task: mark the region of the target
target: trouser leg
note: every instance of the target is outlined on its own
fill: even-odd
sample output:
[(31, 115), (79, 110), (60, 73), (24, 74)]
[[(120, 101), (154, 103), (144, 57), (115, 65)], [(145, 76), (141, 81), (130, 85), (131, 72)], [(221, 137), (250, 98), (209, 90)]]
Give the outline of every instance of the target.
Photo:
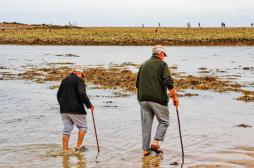
[(141, 109), (141, 116), (142, 132), (142, 136), (143, 148), (144, 150), (148, 150), (150, 148), (151, 138), (152, 125), (153, 123), (154, 114), (152, 110), (147, 102), (142, 102), (140, 103)]
[(151, 106), (159, 123), (156, 131), (156, 135), (155, 135), (154, 139), (159, 141), (163, 141), (168, 127), (169, 125), (169, 113), (168, 108), (169, 107), (165, 106), (155, 103), (154, 102)]

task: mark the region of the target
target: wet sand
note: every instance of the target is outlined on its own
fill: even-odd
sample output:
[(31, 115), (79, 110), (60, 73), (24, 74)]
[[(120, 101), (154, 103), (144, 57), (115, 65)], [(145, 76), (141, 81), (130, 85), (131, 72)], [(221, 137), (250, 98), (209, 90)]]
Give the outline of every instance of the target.
[(254, 147), (245, 147), (241, 146), (243, 147), (239, 147), (222, 151), (216, 154), (209, 154), (212, 156), (202, 156), (204, 157), (199, 160), (206, 160), (210, 162), (210, 163), (205, 164), (201, 164), (193, 166), (189, 166), (192, 168), (231, 168), (238, 167), (253, 168), (254, 166)]
[[(43, 165), (42, 167), (59, 167), (60, 165), (65, 168), (70, 167), (78, 167), (82, 168), (89, 167), (103, 167), (107, 168), (112, 167), (137, 167), (148, 168), (152, 167), (156, 168), (165, 167), (170, 167), (183, 168), (185, 167), (192, 168), (254, 168), (254, 147), (239, 147), (226, 150), (216, 153), (212, 153), (195, 158), (195, 164), (187, 157), (185, 164), (181, 164), (181, 160), (180, 156), (177, 160), (169, 162), (166, 164), (160, 164), (163, 160), (163, 156), (157, 156), (154, 154), (150, 156), (143, 157), (140, 150), (136, 150), (131, 152), (132, 156), (125, 155), (124, 152), (118, 151), (112, 151), (108, 148), (102, 147), (100, 154), (96, 153), (96, 146), (87, 146), (89, 150), (83, 153), (74, 152), (71, 148), (68, 153), (63, 154), (61, 149), (61, 145), (55, 144), (34, 144), (32, 145), (18, 146), (17, 145), (15, 149), (6, 147), (0, 149), (0, 154), (4, 157), (0, 160), (9, 160), (9, 158), (12, 158), (12, 162), (8, 161), (0, 163), (0, 167), (39, 167)], [(22, 160), (24, 161), (20, 160), (20, 155), (32, 156)], [(187, 155), (190, 157), (190, 154)]]

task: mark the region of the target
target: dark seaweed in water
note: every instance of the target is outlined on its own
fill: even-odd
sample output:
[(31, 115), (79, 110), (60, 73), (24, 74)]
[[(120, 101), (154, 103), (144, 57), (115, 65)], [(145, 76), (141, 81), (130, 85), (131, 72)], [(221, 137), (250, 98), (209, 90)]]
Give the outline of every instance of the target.
[(244, 67), (241, 69), (246, 70), (254, 70), (254, 67)]
[(236, 126), (238, 127), (247, 128), (251, 128), (252, 126), (244, 124), (240, 124)]
[[(129, 96), (129, 93), (123, 91), (127, 91), (135, 93), (137, 91), (135, 86), (137, 74), (131, 71), (126, 67), (133, 66), (137, 69), (138, 64), (128, 63), (130, 62), (117, 65), (115, 64), (110, 66), (109, 68), (97, 67), (87, 67), (84, 71), (86, 81), (91, 83), (101, 88), (114, 90), (123, 89), (120, 91), (112, 93), (116, 96), (122, 97)], [(241, 101), (250, 102), (254, 102), (254, 92), (241, 89), (243, 86), (237, 83), (214, 76), (210, 75), (196, 76), (190, 75), (186, 76), (186, 75), (180, 73), (174, 72), (172, 74), (175, 79), (175, 86), (179, 92), (183, 91), (187, 89), (198, 90), (211, 90), (217, 92), (225, 92), (229, 91), (238, 92), (242, 92), (244, 95), (236, 99)], [(0, 80), (7, 80), (16, 79), (31, 80), (40, 83), (56, 81), (61, 81), (65, 77), (72, 72), (71, 62), (65, 62), (63, 63), (49, 63), (43, 67), (25, 66), (26, 70), (20, 74), (15, 74), (8, 72), (0, 72)], [(186, 94), (180, 94), (180, 96), (197, 96), (197, 94), (184, 93)], [(54, 89), (58, 88), (58, 85), (52, 85), (49, 89)]]
[(54, 56), (65, 57), (81, 57), (79, 55), (71, 54), (58, 54)]
[(243, 96), (242, 96), (236, 99), (238, 100), (246, 102), (254, 102), (254, 91), (248, 91), (242, 90)]
[[(115, 90), (117, 89), (121, 89), (135, 93), (136, 91), (135, 82), (136, 84), (136, 74), (126, 68), (124, 66), (134, 65), (133, 64), (126, 64), (122, 64), (118, 66), (112, 65), (113, 67), (106, 68), (100, 67), (89, 67), (84, 70), (85, 78), (88, 82), (105, 89), (111, 89)], [(249, 102), (254, 100), (253, 92), (248, 92), (242, 89), (241, 90), (242, 85), (226, 80), (224, 80), (216, 76), (210, 76), (206, 75), (202, 76), (196, 76), (190, 75), (186, 76), (176, 72), (175, 79), (175, 84), (178, 91), (183, 91), (187, 89), (198, 90), (210, 90), (218, 92), (228, 92), (226, 91), (242, 92), (246, 94), (244, 96), (237, 99), (238, 100)], [(61, 66), (54, 64), (49, 64), (45, 67), (39, 68), (32, 67), (24, 72), (21, 77), (22, 79), (27, 80), (32, 80), (36, 82), (41, 83), (51, 81), (60, 81), (69, 74), (72, 70), (72, 68), (68, 66)], [(122, 91), (116, 92), (112, 93), (116, 96), (123, 97), (130, 95)], [(185, 93), (187, 94), (181, 94), (181, 96), (198, 96), (195, 94)], [(57, 86), (52, 86), (51, 89), (57, 88)]]

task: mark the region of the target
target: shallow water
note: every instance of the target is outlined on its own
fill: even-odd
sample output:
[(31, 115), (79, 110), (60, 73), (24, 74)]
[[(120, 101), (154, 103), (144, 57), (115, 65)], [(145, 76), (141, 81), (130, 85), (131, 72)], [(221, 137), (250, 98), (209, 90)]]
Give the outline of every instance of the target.
[[(163, 159), (156, 157), (143, 159), (141, 147), (141, 132), (139, 106), (135, 94), (128, 97), (114, 97), (111, 90), (105, 90), (88, 87), (88, 93), (95, 106), (95, 118), (102, 152), (101, 152), (96, 162), (96, 144), (92, 124), (91, 115), (88, 114), (89, 131), (86, 137), (85, 142), (89, 149), (86, 153), (80, 155), (62, 156), (57, 155), (61, 149), (61, 132), (63, 127), (56, 98), (56, 90), (49, 89), (49, 83), (41, 84), (19, 80), (0, 80), (0, 127), (2, 131), (0, 138), (0, 167), (168, 167), (171, 162), (182, 159), (175, 111), (170, 101), (170, 125), (165, 140), (162, 144), (164, 151)], [(254, 104), (234, 100), (241, 94), (235, 93), (216, 93), (208, 91), (191, 91), (200, 95), (196, 97), (189, 97), (180, 98), (181, 105), (179, 109), (181, 119), (186, 158), (186, 167), (197, 164), (212, 162), (221, 162), (228, 157), (216, 153), (239, 146), (254, 146), (253, 128), (240, 128), (235, 126), (242, 123), (253, 126), (254, 116)], [(19, 71), (29, 64), (40, 66), (46, 63), (57, 62), (72, 62), (84, 65), (102, 65), (107, 66), (111, 63), (116, 64), (127, 62), (141, 63), (149, 57), (151, 47), (108, 47), (54, 46), (15, 46), (1, 45), (0, 50), (0, 66), (10, 67), (12, 71)], [(254, 70), (243, 70), (242, 67), (254, 67), (254, 47), (167, 47), (169, 57), (165, 59), (169, 66), (177, 65), (177, 71), (189, 74), (198, 74), (198, 68), (207, 67), (217, 76), (234, 75), (241, 75), (235, 81), (248, 84), (253, 83), (254, 75)], [(77, 129), (75, 129), (70, 141), (70, 146), (73, 147), (77, 138)], [(72, 53), (81, 57), (62, 57), (54, 55), (61, 54), (68, 54)], [(235, 167), (237, 164), (226, 164)], [(215, 70), (228, 71), (223, 73)], [(155, 130), (157, 121), (153, 124)], [(213, 153), (218, 159), (213, 159)]]

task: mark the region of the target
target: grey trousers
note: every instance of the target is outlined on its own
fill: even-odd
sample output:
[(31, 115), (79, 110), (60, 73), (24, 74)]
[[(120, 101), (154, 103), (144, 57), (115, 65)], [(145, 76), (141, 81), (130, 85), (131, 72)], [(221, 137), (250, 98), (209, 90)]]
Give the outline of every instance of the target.
[(163, 141), (168, 127), (169, 125), (169, 112), (168, 107), (157, 103), (145, 101), (141, 101), (143, 102), (140, 102), (141, 112), (142, 132), (143, 148), (144, 150), (148, 150), (150, 148), (151, 138), (152, 126), (154, 117), (155, 115), (159, 123), (158, 125), (154, 139), (159, 141)]

